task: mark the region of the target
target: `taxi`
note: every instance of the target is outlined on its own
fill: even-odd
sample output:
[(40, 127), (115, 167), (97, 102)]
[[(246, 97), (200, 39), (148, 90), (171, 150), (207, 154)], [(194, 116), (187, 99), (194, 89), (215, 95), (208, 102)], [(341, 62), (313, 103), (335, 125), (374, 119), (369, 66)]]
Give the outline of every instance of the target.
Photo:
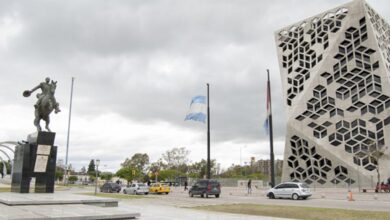
[(170, 187), (168, 185), (160, 183), (152, 183), (149, 189), (150, 194), (151, 193), (155, 193), (159, 194), (163, 193), (168, 194), (170, 191)]

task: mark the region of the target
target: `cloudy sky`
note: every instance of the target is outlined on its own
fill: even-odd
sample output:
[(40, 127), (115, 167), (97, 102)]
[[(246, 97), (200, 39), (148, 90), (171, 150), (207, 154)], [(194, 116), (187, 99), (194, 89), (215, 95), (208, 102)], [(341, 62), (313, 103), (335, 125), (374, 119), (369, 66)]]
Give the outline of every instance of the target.
[[(270, 157), (268, 139), (262, 126), (266, 115), (266, 68), (270, 69), (273, 102), (275, 153), (277, 158), (283, 158), (285, 122), (281, 83), (274, 39), (274, 31), (308, 17), (347, 2), (346, 0), (317, 0), (313, 1), (291, 0), (262, 1), (256, 0), (237, 1), (231, 0), (201, 1), (197, 0), (125, 1), (92, 0), (88, 1), (0, 1), (0, 141), (26, 140), (26, 135), (35, 131), (33, 124), (33, 105), (36, 101), (35, 95), (28, 98), (22, 97), (22, 92), (37, 85), (48, 76), (58, 82), (56, 96), (63, 112), (51, 116), (51, 129), (57, 133), (56, 144), (59, 148), (58, 159), (65, 159), (67, 126), (70, 100), (71, 77), (75, 77), (69, 155), (69, 162), (78, 170), (89, 163), (90, 159), (100, 158), (103, 170), (116, 171), (124, 160), (136, 153), (147, 153), (154, 162), (164, 152), (174, 147), (185, 147), (191, 151), (190, 158), (194, 162), (206, 157), (206, 124), (183, 120), (188, 110), (191, 98), (206, 93), (206, 83), (210, 83), (211, 129), (211, 157), (224, 167), (240, 163), (240, 150), (243, 163), (253, 156), (258, 159)], [(370, 0), (369, 4), (390, 21), (390, 8), (387, 0)]]

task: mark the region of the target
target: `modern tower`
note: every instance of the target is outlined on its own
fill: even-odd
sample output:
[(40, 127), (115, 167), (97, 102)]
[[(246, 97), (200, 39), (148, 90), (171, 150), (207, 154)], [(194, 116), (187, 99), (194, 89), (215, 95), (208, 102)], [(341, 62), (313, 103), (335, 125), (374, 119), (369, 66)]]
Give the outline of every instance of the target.
[[(390, 124), (390, 25), (363, 0), (356, 0), (277, 31), (275, 35), (282, 81), (285, 107), (287, 112), (287, 127), (282, 180), (287, 181), (300, 181), (308, 183), (327, 186), (334, 185), (345, 186), (349, 184), (356, 186), (374, 186), (377, 182), (377, 166), (380, 171), (382, 181), (390, 177)], [(383, 152), (385, 156), (377, 156)]]

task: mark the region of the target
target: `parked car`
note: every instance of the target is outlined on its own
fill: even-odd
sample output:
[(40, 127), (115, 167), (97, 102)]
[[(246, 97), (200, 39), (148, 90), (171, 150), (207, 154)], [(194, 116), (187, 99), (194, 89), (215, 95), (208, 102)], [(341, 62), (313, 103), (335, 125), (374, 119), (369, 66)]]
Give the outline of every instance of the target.
[(100, 192), (108, 192), (110, 193), (115, 192), (119, 193), (121, 190), (121, 186), (119, 184), (111, 182), (106, 182), (108, 183), (104, 183), (100, 188)]
[(203, 180), (198, 180), (189, 190), (189, 196), (192, 197), (195, 195), (201, 195), (199, 196), (208, 198), (209, 195), (214, 195), (218, 199), (221, 193), (221, 187), (220, 183), (216, 180), (202, 179)]
[(375, 191), (376, 193), (384, 191), (385, 192), (390, 192), (390, 184), (385, 184), (382, 182), (380, 186), (378, 183), (375, 189)]
[(154, 183), (150, 186), (149, 191), (149, 192), (153, 193), (157, 193), (159, 194), (163, 193), (168, 194), (170, 191), (170, 187), (168, 185), (160, 183)]
[(302, 199), (306, 199), (312, 195), (310, 189), (310, 188), (307, 184), (303, 183), (295, 182), (286, 182), (279, 184), (267, 191), (267, 197), (271, 199), (278, 198), (290, 198), (294, 200)]
[(134, 183), (130, 185), (130, 186), (123, 189), (123, 193), (126, 194), (143, 194), (147, 195), (149, 192), (149, 186), (147, 184), (141, 183)]

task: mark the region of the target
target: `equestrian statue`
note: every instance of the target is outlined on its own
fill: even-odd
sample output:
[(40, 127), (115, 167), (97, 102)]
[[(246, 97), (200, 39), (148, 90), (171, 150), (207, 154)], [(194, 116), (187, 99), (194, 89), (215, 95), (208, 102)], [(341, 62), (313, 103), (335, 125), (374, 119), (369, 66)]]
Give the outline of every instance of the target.
[(51, 132), (50, 128), (49, 127), (50, 119), (49, 114), (54, 110), (55, 114), (61, 111), (59, 108), (59, 104), (56, 100), (54, 96), (56, 88), (57, 82), (52, 80), (50, 82), (50, 77), (46, 77), (45, 82), (42, 82), (31, 90), (26, 90), (22, 93), (24, 97), (29, 97), (32, 93), (38, 89), (41, 89), (41, 93), (38, 93), (37, 96), (38, 100), (34, 106), (35, 108), (35, 115), (34, 124), (36, 127), (38, 131), (42, 131), (42, 129), (40, 125), (40, 121), (41, 119), (45, 121), (46, 122), (46, 126), (45, 127), (47, 131)]

